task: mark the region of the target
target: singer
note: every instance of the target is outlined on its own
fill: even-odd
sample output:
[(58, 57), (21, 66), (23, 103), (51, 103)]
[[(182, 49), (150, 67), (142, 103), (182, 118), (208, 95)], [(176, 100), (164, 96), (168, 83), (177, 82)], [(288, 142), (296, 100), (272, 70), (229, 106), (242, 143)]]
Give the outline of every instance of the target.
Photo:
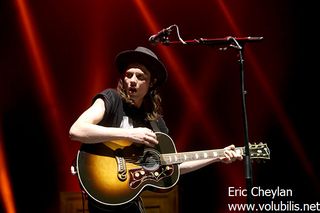
[[(171, 161), (165, 165), (160, 164), (157, 153), (151, 150), (159, 151), (163, 148), (171, 149), (167, 153), (175, 154), (176, 151), (171, 139), (168, 135), (168, 129), (162, 115), (161, 106), (160, 88), (164, 85), (168, 77), (168, 73), (164, 65), (154, 52), (144, 47), (137, 47), (136, 49), (123, 51), (118, 54), (115, 61), (120, 77), (116, 88), (108, 88), (94, 96), (90, 107), (83, 112), (73, 124), (69, 130), (70, 138), (81, 143), (81, 147), (78, 153), (75, 167), (82, 189), (87, 194), (89, 213), (111, 212), (116, 213), (139, 213), (146, 212), (139, 194), (147, 186), (156, 189), (169, 189), (175, 185), (180, 175), (197, 170), (214, 162), (230, 163), (242, 159), (242, 154), (236, 151), (233, 144), (222, 149), (221, 154), (212, 156), (204, 155), (198, 158), (186, 156), (184, 160), (176, 162)], [(175, 181), (171, 185), (166, 182), (168, 178)], [(155, 40), (160, 36), (151, 38)]]

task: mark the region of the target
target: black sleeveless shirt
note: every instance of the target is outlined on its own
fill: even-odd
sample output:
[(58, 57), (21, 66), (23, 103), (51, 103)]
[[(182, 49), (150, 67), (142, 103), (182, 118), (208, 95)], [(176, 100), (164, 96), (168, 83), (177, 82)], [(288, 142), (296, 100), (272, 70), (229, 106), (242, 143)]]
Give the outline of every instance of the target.
[[(105, 104), (105, 113), (103, 119), (97, 125), (112, 127), (121, 127), (125, 128), (140, 127), (146, 127), (152, 129), (151, 121), (147, 121), (145, 112), (143, 109), (139, 109), (123, 101), (118, 92), (114, 89), (107, 89), (97, 94), (93, 99), (93, 102), (99, 98), (103, 100)], [(138, 196), (137, 198), (130, 202), (121, 206), (108, 206), (98, 203), (92, 199), (88, 195), (88, 207), (90, 213), (102, 213), (106, 212), (119, 213), (142, 213), (144, 208), (141, 198)], [(162, 117), (157, 120), (153, 122), (157, 125), (157, 131), (160, 131), (164, 133), (168, 134), (168, 129)]]
[[(129, 104), (122, 100), (122, 99), (116, 90), (112, 89), (106, 89), (98, 94), (93, 98), (93, 102), (94, 101), (99, 98), (100, 98), (104, 101), (105, 105), (105, 113), (103, 118), (99, 125), (113, 127), (121, 127), (123, 124), (125, 118), (130, 119), (132, 127), (146, 127), (152, 129), (150, 122), (146, 118), (146, 114), (144, 110), (140, 108), (137, 108)], [(160, 131), (164, 133), (168, 134), (168, 129), (162, 117), (155, 121)]]

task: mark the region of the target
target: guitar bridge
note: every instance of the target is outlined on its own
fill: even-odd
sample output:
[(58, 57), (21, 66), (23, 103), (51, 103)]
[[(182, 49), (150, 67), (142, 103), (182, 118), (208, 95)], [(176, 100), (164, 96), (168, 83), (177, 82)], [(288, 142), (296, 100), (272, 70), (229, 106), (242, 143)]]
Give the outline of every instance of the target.
[(127, 178), (127, 172), (125, 160), (123, 157), (115, 156), (115, 158), (117, 162), (117, 175), (119, 180), (121, 181), (125, 181)]

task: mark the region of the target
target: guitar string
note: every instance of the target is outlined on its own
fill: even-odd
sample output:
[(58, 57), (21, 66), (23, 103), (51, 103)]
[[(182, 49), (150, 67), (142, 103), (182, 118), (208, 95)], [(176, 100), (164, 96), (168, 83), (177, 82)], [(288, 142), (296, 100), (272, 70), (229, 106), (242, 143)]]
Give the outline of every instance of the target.
[[(156, 163), (160, 164), (162, 162), (166, 160), (159, 160), (153, 159), (153, 161), (151, 162), (142, 162), (144, 163), (138, 162), (145, 156), (138, 156), (134, 158), (136, 159), (130, 158), (124, 158), (127, 162), (132, 163), (138, 164), (144, 166), (154, 165)], [(166, 155), (172, 155), (178, 156), (177, 159), (178, 159), (176, 163), (170, 163), (173, 164), (177, 164), (181, 163), (181, 159), (183, 159), (185, 160), (184, 156), (187, 155), (189, 156), (188, 160), (195, 160), (206, 159), (204, 158), (199, 158), (199, 156), (192, 155), (190, 158), (190, 153), (186, 152), (184, 153), (180, 153), (172, 154), (174, 153), (161, 154), (161, 157), (162, 155), (164, 159)], [(225, 149), (217, 149), (219, 150), (215, 150), (218, 154), (218, 156), (221, 155), (224, 150)], [(208, 151), (201, 151), (197, 153), (207, 153), (211, 150), (206, 150)], [(236, 149), (238, 149), (244, 151), (242, 146)]]

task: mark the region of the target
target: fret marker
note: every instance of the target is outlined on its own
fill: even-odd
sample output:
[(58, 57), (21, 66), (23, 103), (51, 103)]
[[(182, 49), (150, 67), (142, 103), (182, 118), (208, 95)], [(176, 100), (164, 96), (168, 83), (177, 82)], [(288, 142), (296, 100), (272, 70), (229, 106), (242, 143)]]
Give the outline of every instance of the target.
[(203, 153), (205, 159), (206, 157), (207, 159), (208, 155), (207, 153)]
[(217, 157), (217, 152), (213, 152), (213, 156), (216, 157)]

